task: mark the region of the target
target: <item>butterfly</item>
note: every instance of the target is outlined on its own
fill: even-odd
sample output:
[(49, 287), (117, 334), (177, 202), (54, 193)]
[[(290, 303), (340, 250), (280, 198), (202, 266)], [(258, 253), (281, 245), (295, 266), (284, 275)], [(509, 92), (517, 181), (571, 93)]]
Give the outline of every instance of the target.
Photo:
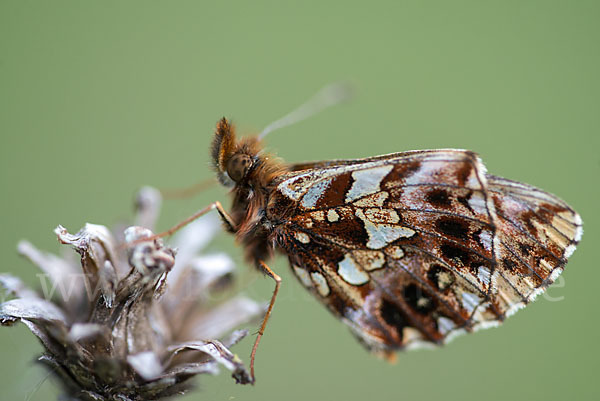
[(231, 189), (233, 200), (229, 213), (218, 202), (213, 205), (220, 213), (228, 229), (244, 247), (247, 259), (276, 280), (276, 288), (252, 352), (251, 369), (253, 378), (255, 352), (274, 303), (281, 280), (266, 264), (276, 251), (286, 255), (294, 273), (303, 285), (338, 318), (348, 326), (361, 343), (375, 353), (391, 359), (397, 350), (444, 343), (458, 334), (497, 325), (517, 310), (531, 302), (559, 277), (582, 235), (582, 219), (568, 204), (553, 195), (531, 186), (488, 174), (480, 158), (472, 151), (452, 149), (411, 151), (361, 159), (287, 164), (264, 152), (260, 137), (236, 138), (234, 126), (224, 117), (217, 125), (212, 147), (212, 161), (220, 182)]
[(458, 334), (498, 325), (506, 318), (532, 301), (558, 278), (582, 236), (582, 219), (568, 204), (553, 195), (529, 185), (488, 174), (480, 158), (469, 150), (449, 149), (409, 151), (361, 159), (324, 161), (288, 164), (264, 151), (262, 140), (266, 133), (303, 119), (321, 109), (337, 103), (346, 96), (342, 87), (334, 85), (326, 88), (295, 111), (269, 125), (259, 136), (237, 138), (234, 126), (224, 117), (217, 123), (211, 150), (212, 163), (219, 182), (231, 190), (232, 204), (229, 212), (217, 201), (157, 237), (168, 235), (200, 216), (216, 208), (226, 227), (244, 247), (247, 260), (275, 280), (275, 288), (252, 350), (250, 368), (253, 381), (255, 356), (281, 284), (281, 279), (266, 263), (277, 251), (287, 256), (293, 272), (302, 285), (342, 321), (369, 351), (389, 359), (399, 350), (446, 343)]

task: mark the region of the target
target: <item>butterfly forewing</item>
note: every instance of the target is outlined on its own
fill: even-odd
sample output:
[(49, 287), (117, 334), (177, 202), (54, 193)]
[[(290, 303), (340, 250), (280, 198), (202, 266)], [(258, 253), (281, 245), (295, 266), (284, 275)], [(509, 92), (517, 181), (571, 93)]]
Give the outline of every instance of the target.
[(494, 280), (498, 288), (498, 296), (503, 313), (509, 315), (532, 300), (557, 278), (581, 237), (582, 233), (581, 218), (565, 202), (550, 194), (528, 185), (489, 175), (489, 192), (498, 217), (496, 224), (498, 234), (496, 239), (498, 268), (495, 273)]
[[(566, 249), (577, 241), (578, 218), (568, 206), (545, 192), (526, 186), (487, 176), (483, 165), (472, 152), (456, 150), (435, 150), (400, 153), (366, 159), (320, 162), (297, 165), (275, 179), (268, 209), (269, 218), (282, 222), (274, 230), (276, 241), (288, 256), (297, 277), (334, 313), (342, 318), (365, 345), (375, 351), (386, 353), (396, 349), (427, 343), (442, 343), (449, 335), (495, 324), (518, 305), (528, 302), (533, 292), (550, 284), (555, 277), (552, 273), (563, 266)], [(529, 247), (537, 256), (518, 254)], [(528, 225), (537, 227), (535, 232), (528, 230)]]

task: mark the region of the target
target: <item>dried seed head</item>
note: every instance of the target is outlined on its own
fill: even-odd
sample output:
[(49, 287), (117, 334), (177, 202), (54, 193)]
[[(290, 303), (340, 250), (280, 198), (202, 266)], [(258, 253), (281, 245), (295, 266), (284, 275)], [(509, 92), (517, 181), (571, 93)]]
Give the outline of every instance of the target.
[[(249, 322), (264, 311), (264, 307), (246, 298), (238, 296), (215, 305), (208, 303), (210, 292), (225, 290), (233, 272), (233, 262), (225, 254), (196, 255), (218, 230), (218, 220), (208, 216), (192, 224), (177, 235), (174, 241), (178, 249), (178, 255), (161, 240), (138, 241), (153, 235), (150, 228), (135, 226), (127, 228), (119, 242), (105, 226), (88, 224), (76, 234), (71, 234), (61, 225), (55, 231), (60, 242), (71, 246), (80, 256), (80, 267), (66, 259), (42, 252), (26, 241), (19, 243), (18, 251), (41, 268), (51, 285), (42, 288), (70, 289), (64, 292), (40, 294), (29, 289), (16, 277), (0, 274), (0, 284), (15, 298), (0, 304), (0, 323), (7, 326), (21, 320), (43, 343), (46, 352), (38, 361), (51, 367), (71, 398), (86, 400), (153, 400), (180, 394), (191, 386), (189, 378), (200, 373), (216, 373), (219, 364), (230, 370), (235, 380), (241, 383), (249, 383), (251, 379), (240, 359), (228, 349), (246, 335), (245, 331), (234, 332), (229, 338), (221, 341), (212, 338), (221, 338), (236, 327)], [(138, 222), (150, 226), (156, 221), (160, 199), (157, 191), (145, 188), (138, 198)]]

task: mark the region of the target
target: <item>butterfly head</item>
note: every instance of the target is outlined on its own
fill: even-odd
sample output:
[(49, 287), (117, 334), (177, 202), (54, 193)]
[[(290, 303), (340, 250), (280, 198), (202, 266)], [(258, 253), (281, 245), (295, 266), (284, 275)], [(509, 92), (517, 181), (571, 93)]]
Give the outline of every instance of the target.
[(237, 185), (243, 185), (247, 183), (252, 171), (261, 163), (261, 159), (259, 155), (261, 148), (259, 140), (253, 137), (237, 139), (235, 133), (235, 128), (226, 118), (222, 118), (217, 124), (213, 141), (212, 152), (213, 165), (217, 173), (219, 181), (224, 185), (229, 187)]

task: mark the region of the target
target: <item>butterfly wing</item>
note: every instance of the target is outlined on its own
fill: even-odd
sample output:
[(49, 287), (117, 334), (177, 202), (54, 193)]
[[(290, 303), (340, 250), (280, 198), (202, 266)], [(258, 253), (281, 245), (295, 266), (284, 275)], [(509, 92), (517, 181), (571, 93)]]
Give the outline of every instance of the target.
[[(533, 282), (519, 272), (503, 274), (507, 264), (498, 260), (515, 247), (511, 237), (523, 219), (522, 210), (500, 208), (503, 217), (497, 217), (497, 203), (522, 202), (520, 190), (493, 176), (491, 189), (483, 164), (472, 152), (457, 150), (436, 150), (399, 153), (369, 159), (334, 161), (297, 165), (292, 172), (277, 179), (269, 201), (267, 216), (277, 222), (273, 239), (288, 256), (296, 275), (331, 311), (342, 319), (369, 349), (386, 354), (393, 350), (428, 343), (443, 343), (451, 335), (495, 324), (517, 305), (528, 300), (520, 287), (543, 288), (551, 281)], [(531, 208), (541, 209), (543, 205), (527, 204)], [(571, 209), (561, 204), (560, 213)], [(573, 246), (574, 240), (560, 245)], [(571, 237), (577, 236), (573, 224)]]

